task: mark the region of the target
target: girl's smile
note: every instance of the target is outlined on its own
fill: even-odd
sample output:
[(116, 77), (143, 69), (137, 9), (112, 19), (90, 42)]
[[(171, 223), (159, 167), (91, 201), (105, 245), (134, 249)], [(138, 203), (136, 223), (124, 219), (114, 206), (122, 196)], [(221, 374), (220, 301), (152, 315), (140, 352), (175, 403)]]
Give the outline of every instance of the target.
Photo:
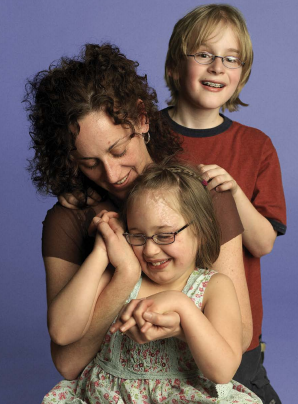
[[(147, 239), (145, 244), (140, 246), (133, 246), (134, 252), (141, 264), (142, 270), (150, 280), (157, 284), (165, 286), (165, 289), (170, 289), (182, 290), (186, 283), (188, 278), (195, 268), (196, 257), (198, 246), (198, 241), (191, 227), (189, 226), (177, 234), (173, 243), (169, 244), (157, 244), (153, 239)], [(162, 190), (163, 191), (146, 190), (136, 198), (129, 207), (127, 214), (128, 233), (133, 234), (143, 234), (148, 237), (162, 233), (171, 233), (177, 231), (187, 224), (187, 220), (181, 215), (174, 191)]]

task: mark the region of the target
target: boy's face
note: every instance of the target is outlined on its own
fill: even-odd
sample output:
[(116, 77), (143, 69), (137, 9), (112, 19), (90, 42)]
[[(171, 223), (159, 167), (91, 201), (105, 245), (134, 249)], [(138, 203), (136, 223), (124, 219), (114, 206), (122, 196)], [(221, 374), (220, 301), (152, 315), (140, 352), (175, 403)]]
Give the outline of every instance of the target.
[[(240, 80), (242, 71), (242, 67), (235, 69), (231, 69), (224, 66), (220, 58), (216, 58), (211, 64), (207, 65), (198, 64), (193, 57), (187, 57), (179, 73), (180, 90), (179, 91), (179, 107), (181, 106), (205, 110), (216, 110), (219, 114), (220, 107), (229, 100), (236, 90)], [(225, 57), (226, 56), (232, 56), (239, 57), (240, 48), (238, 39), (231, 27), (218, 27), (210, 39), (206, 40), (194, 53), (204, 51), (208, 52), (214, 55)], [(220, 87), (214, 87), (214, 85), (220, 85)]]

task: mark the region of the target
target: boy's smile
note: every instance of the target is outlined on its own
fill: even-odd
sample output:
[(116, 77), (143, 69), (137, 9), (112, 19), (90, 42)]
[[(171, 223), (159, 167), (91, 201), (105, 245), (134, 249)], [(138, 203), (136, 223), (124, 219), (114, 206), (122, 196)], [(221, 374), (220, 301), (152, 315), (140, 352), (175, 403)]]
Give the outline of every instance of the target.
[[(199, 64), (191, 57), (187, 57), (179, 74), (180, 88), (179, 92), (178, 109), (187, 109), (214, 113), (219, 114), (220, 107), (231, 98), (238, 86), (241, 76), (242, 68), (232, 69), (225, 67), (221, 59), (217, 57), (211, 64), (205, 65)], [(207, 40), (194, 52), (203, 51), (223, 57), (228, 56), (232, 56), (239, 57), (239, 44), (238, 39), (231, 27), (224, 27), (220, 26), (211, 38)]]

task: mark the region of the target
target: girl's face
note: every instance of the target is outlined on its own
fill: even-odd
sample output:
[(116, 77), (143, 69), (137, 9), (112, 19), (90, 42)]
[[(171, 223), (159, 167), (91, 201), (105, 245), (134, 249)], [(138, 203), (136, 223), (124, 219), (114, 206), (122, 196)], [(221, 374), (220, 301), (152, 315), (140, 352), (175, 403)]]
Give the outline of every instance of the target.
[[(221, 59), (217, 58), (210, 64), (206, 65), (198, 64), (193, 57), (187, 57), (179, 74), (180, 87), (179, 94), (179, 105), (182, 104), (204, 111), (214, 111), (218, 113), (221, 106), (229, 100), (236, 90), (240, 80), (242, 71), (242, 67), (235, 69), (231, 69), (224, 66)], [(206, 40), (194, 53), (205, 51), (217, 56), (233, 56), (239, 58), (239, 54), (240, 48), (238, 38), (231, 27), (218, 27), (210, 39)]]
[[(195, 268), (196, 256), (198, 248), (198, 239), (194, 234), (191, 225), (175, 236), (175, 242), (167, 245), (158, 245), (151, 239), (146, 241), (146, 244), (142, 246), (133, 246), (134, 252), (140, 262), (143, 272), (154, 282), (164, 286), (168, 289), (182, 290), (186, 283), (189, 276)], [(187, 224), (186, 220), (179, 212), (178, 205), (175, 194), (168, 191), (155, 191), (147, 190), (141, 195), (137, 196), (129, 208), (127, 214), (128, 233), (149, 235), (150, 236), (161, 233), (175, 232)]]
[(149, 126), (144, 123), (134, 129), (139, 134), (132, 137), (133, 133), (131, 129), (126, 129), (119, 125), (115, 125), (110, 117), (104, 111), (99, 111), (91, 113), (79, 120), (80, 130), (76, 140), (76, 145), (77, 149), (74, 153), (75, 158), (78, 160), (80, 169), (89, 179), (115, 196), (120, 199), (125, 199), (133, 182), (136, 178), (152, 160), (148, 152), (143, 138), (140, 134), (148, 132)]

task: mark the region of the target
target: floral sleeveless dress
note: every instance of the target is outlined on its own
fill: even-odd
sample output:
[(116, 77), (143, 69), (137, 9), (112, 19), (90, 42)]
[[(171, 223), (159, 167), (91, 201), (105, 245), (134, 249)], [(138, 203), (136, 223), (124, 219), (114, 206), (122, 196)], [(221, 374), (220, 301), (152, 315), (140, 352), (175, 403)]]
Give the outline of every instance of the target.
[[(253, 393), (244, 386), (233, 380), (227, 384), (216, 384), (205, 378), (197, 367), (189, 349), (186, 343), (175, 338), (171, 338), (155, 341), (141, 345), (136, 343), (128, 337), (118, 332), (114, 334), (108, 332), (97, 355), (84, 370), (78, 379), (71, 381), (64, 380), (57, 384), (44, 398), (42, 404), (116, 404), (153, 404), (158, 403), (169, 404), (192, 403), (202, 404), (213, 403), (226, 404), (230, 403), (251, 404), (262, 404), (261, 400)], [(205, 289), (214, 271), (197, 269), (190, 276), (183, 292), (193, 300), (197, 307), (201, 308)], [(142, 281), (141, 277), (127, 301), (128, 302), (137, 297)]]

